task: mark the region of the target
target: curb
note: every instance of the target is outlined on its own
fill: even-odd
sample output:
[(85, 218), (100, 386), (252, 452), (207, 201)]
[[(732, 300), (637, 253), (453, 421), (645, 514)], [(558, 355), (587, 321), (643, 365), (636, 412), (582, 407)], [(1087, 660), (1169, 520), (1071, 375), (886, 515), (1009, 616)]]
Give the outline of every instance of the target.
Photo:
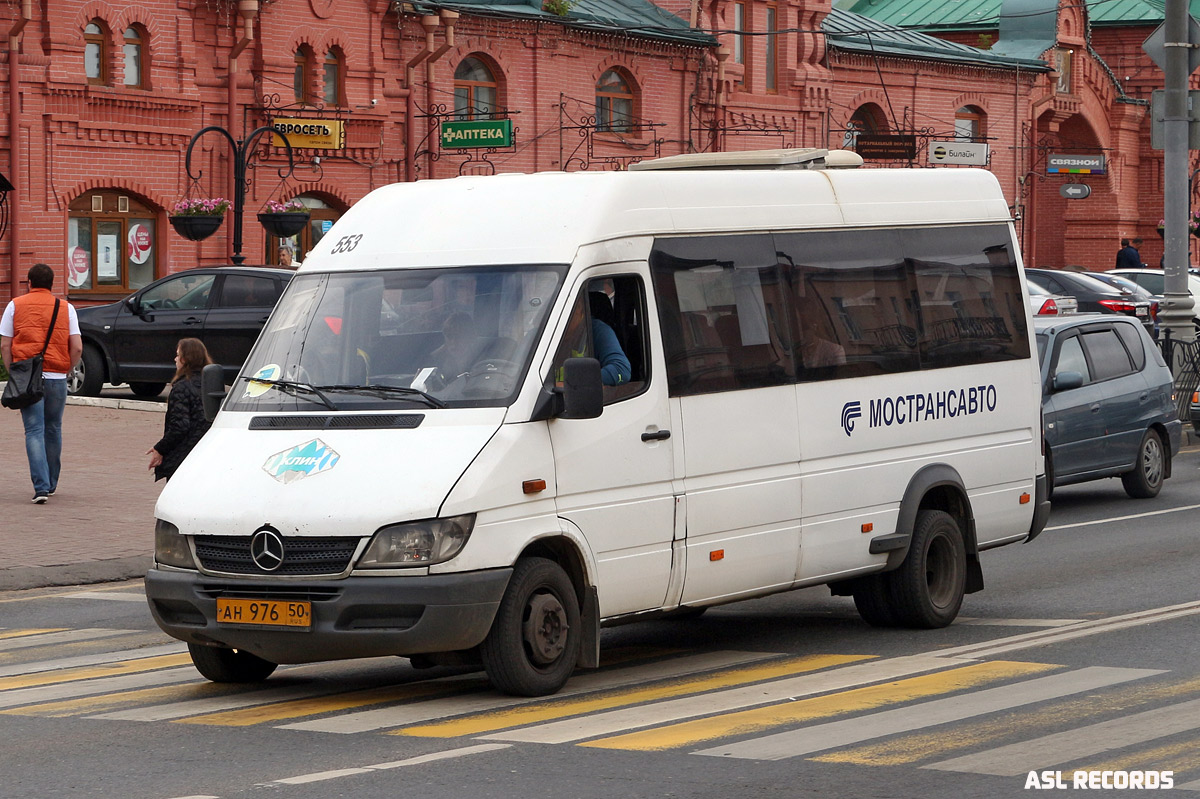
[[(167, 403), (150, 401), (113, 398), (76, 396), (67, 396), (66, 405), (77, 405), (141, 411), (165, 413)], [(4, 389), (7, 381), (0, 381), (0, 392)]]
[(143, 577), (153, 564), (153, 556), (148, 556), (113, 559), (45, 567), (22, 567), (0, 570), (0, 591), (13, 591), (60, 586), (75, 586), (120, 581)]

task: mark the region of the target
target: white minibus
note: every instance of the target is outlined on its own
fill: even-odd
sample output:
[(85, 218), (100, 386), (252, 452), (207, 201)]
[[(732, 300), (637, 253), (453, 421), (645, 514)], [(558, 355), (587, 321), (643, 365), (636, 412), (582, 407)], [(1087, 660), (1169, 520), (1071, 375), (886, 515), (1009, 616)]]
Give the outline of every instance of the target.
[(532, 696), (554, 693), (578, 667), (597, 666), (601, 626), (664, 614), (697, 614), (711, 606), (822, 583), (853, 600), (863, 620), (880, 627), (938, 628), (952, 623), (966, 594), (982, 589), (981, 552), (1037, 536), (1050, 513), (1043, 468), (1039, 378), (1020, 259), (1006, 202), (994, 176), (978, 169), (845, 169), (858, 157), (834, 150), (671, 156), (626, 171), (473, 176), (390, 185), (371, 192), (333, 225), (289, 284), (236, 381), (226, 394), (217, 366), (205, 373), (214, 424), (162, 492), (156, 507), (155, 562), (145, 581), (150, 607), (161, 629), (187, 643), (198, 671), (214, 681), (259, 682), (278, 665), (395, 654), (415, 664), (481, 664), (498, 690)]

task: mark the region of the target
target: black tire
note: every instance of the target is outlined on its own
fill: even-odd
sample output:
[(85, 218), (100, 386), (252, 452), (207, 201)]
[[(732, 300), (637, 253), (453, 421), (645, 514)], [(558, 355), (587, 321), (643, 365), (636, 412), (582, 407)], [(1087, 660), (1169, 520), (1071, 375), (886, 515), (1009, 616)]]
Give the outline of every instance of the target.
[(95, 346), (86, 343), (83, 348), (81, 361), (76, 368), (68, 376), (68, 393), (74, 396), (99, 396), (106, 377), (104, 361), (102, 354)]
[(1159, 494), (1165, 477), (1168, 457), (1159, 434), (1153, 430), (1147, 430), (1139, 446), (1134, 469), (1121, 475), (1123, 486), (1128, 495), (1133, 498), (1153, 498)]
[(897, 621), (890, 590), (890, 572), (857, 578), (852, 593), (856, 608), (861, 618), (871, 626), (883, 628), (896, 627)]
[(159, 396), (165, 387), (166, 383), (142, 382), (131, 382), (129, 385), (132, 393), (139, 397), (152, 398)]
[(542, 696), (555, 693), (563, 686), (573, 671), (578, 657), (582, 631), (578, 598), (569, 577), (557, 563), (543, 558), (527, 558), (517, 562), (488, 635), (479, 648), (483, 663), (490, 681), (500, 691), (517, 696)]
[(966, 575), (966, 552), (962, 534), (955, 519), (946, 512), (938, 510), (920, 510), (917, 516), (908, 553), (900, 567), (887, 575), (898, 625), (915, 628), (930, 629), (948, 626), (956, 617), (963, 601)]
[(203, 646), (189, 643), (188, 648), (193, 663), (202, 676), (213, 682), (224, 683), (251, 683), (263, 681), (276, 670), (277, 664), (260, 658), (248, 652), (240, 650)]

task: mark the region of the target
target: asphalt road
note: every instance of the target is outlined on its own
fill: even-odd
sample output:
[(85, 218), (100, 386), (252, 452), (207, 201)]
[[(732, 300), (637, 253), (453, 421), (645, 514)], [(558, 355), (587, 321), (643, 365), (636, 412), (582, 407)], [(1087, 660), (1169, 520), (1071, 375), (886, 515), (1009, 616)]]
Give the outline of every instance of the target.
[(1058, 490), (1048, 530), (1036, 541), (983, 553), (986, 590), (967, 598), (958, 623), (938, 631), (878, 631), (859, 621), (851, 601), (815, 588), (714, 609), (699, 619), (635, 623), (603, 632), (603, 668), (577, 675), (558, 698), (519, 701), (493, 692), (479, 673), (441, 668), (419, 672), (399, 658), (283, 667), (262, 686), (217, 686), (198, 679), (180, 645), (157, 632), (149, 618), (139, 582), (0, 594), (1, 797), (250, 798), (418, 797), (422, 799), (680, 797), (916, 797), (943, 798), (1028, 796), (1028, 772), (1045, 771), (1071, 785), (1077, 768), (1084, 779), (1169, 780), (1185, 797), (1200, 789), (1200, 603), (1197, 596), (1200, 451), (1183, 453), (1160, 498), (1143, 502), (1126, 498), (1117, 479)]

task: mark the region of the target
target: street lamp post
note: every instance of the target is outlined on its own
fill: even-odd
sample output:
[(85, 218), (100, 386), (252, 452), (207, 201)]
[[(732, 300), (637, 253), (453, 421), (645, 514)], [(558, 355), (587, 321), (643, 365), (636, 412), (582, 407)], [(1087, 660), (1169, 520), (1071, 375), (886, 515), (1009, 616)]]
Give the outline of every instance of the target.
[(243, 215), (245, 195), (249, 185), (246, 175), (249, 156), (253, 154), (255, 144), (261, 135), (268, 133), (273, 133), (281, 138), (287, 151), (288, 161), (286, 171), (282, 168), (278, 170), (281, 180), (285, 180), (292, 174), (294, 167), (292, 148), (287, 136), (269, 126), (261, 126), (253, 131), (243, 141), (235, 141), (232, 135), (223, 127), (214, 125), (203, 128), (193, 136), (186, 152), (185, 168), (189, 179), (198, 183), (202, 172), (193, 175), (191, 164), (193, 148), (201, 137), (210, 132), (221, 134), (229, 145), (233, 156), (234, 182), (233, 211), (234, 222), (232, 262), (236, 265), (241, 265), (245, 259), (241, 252), (242, 247)]

